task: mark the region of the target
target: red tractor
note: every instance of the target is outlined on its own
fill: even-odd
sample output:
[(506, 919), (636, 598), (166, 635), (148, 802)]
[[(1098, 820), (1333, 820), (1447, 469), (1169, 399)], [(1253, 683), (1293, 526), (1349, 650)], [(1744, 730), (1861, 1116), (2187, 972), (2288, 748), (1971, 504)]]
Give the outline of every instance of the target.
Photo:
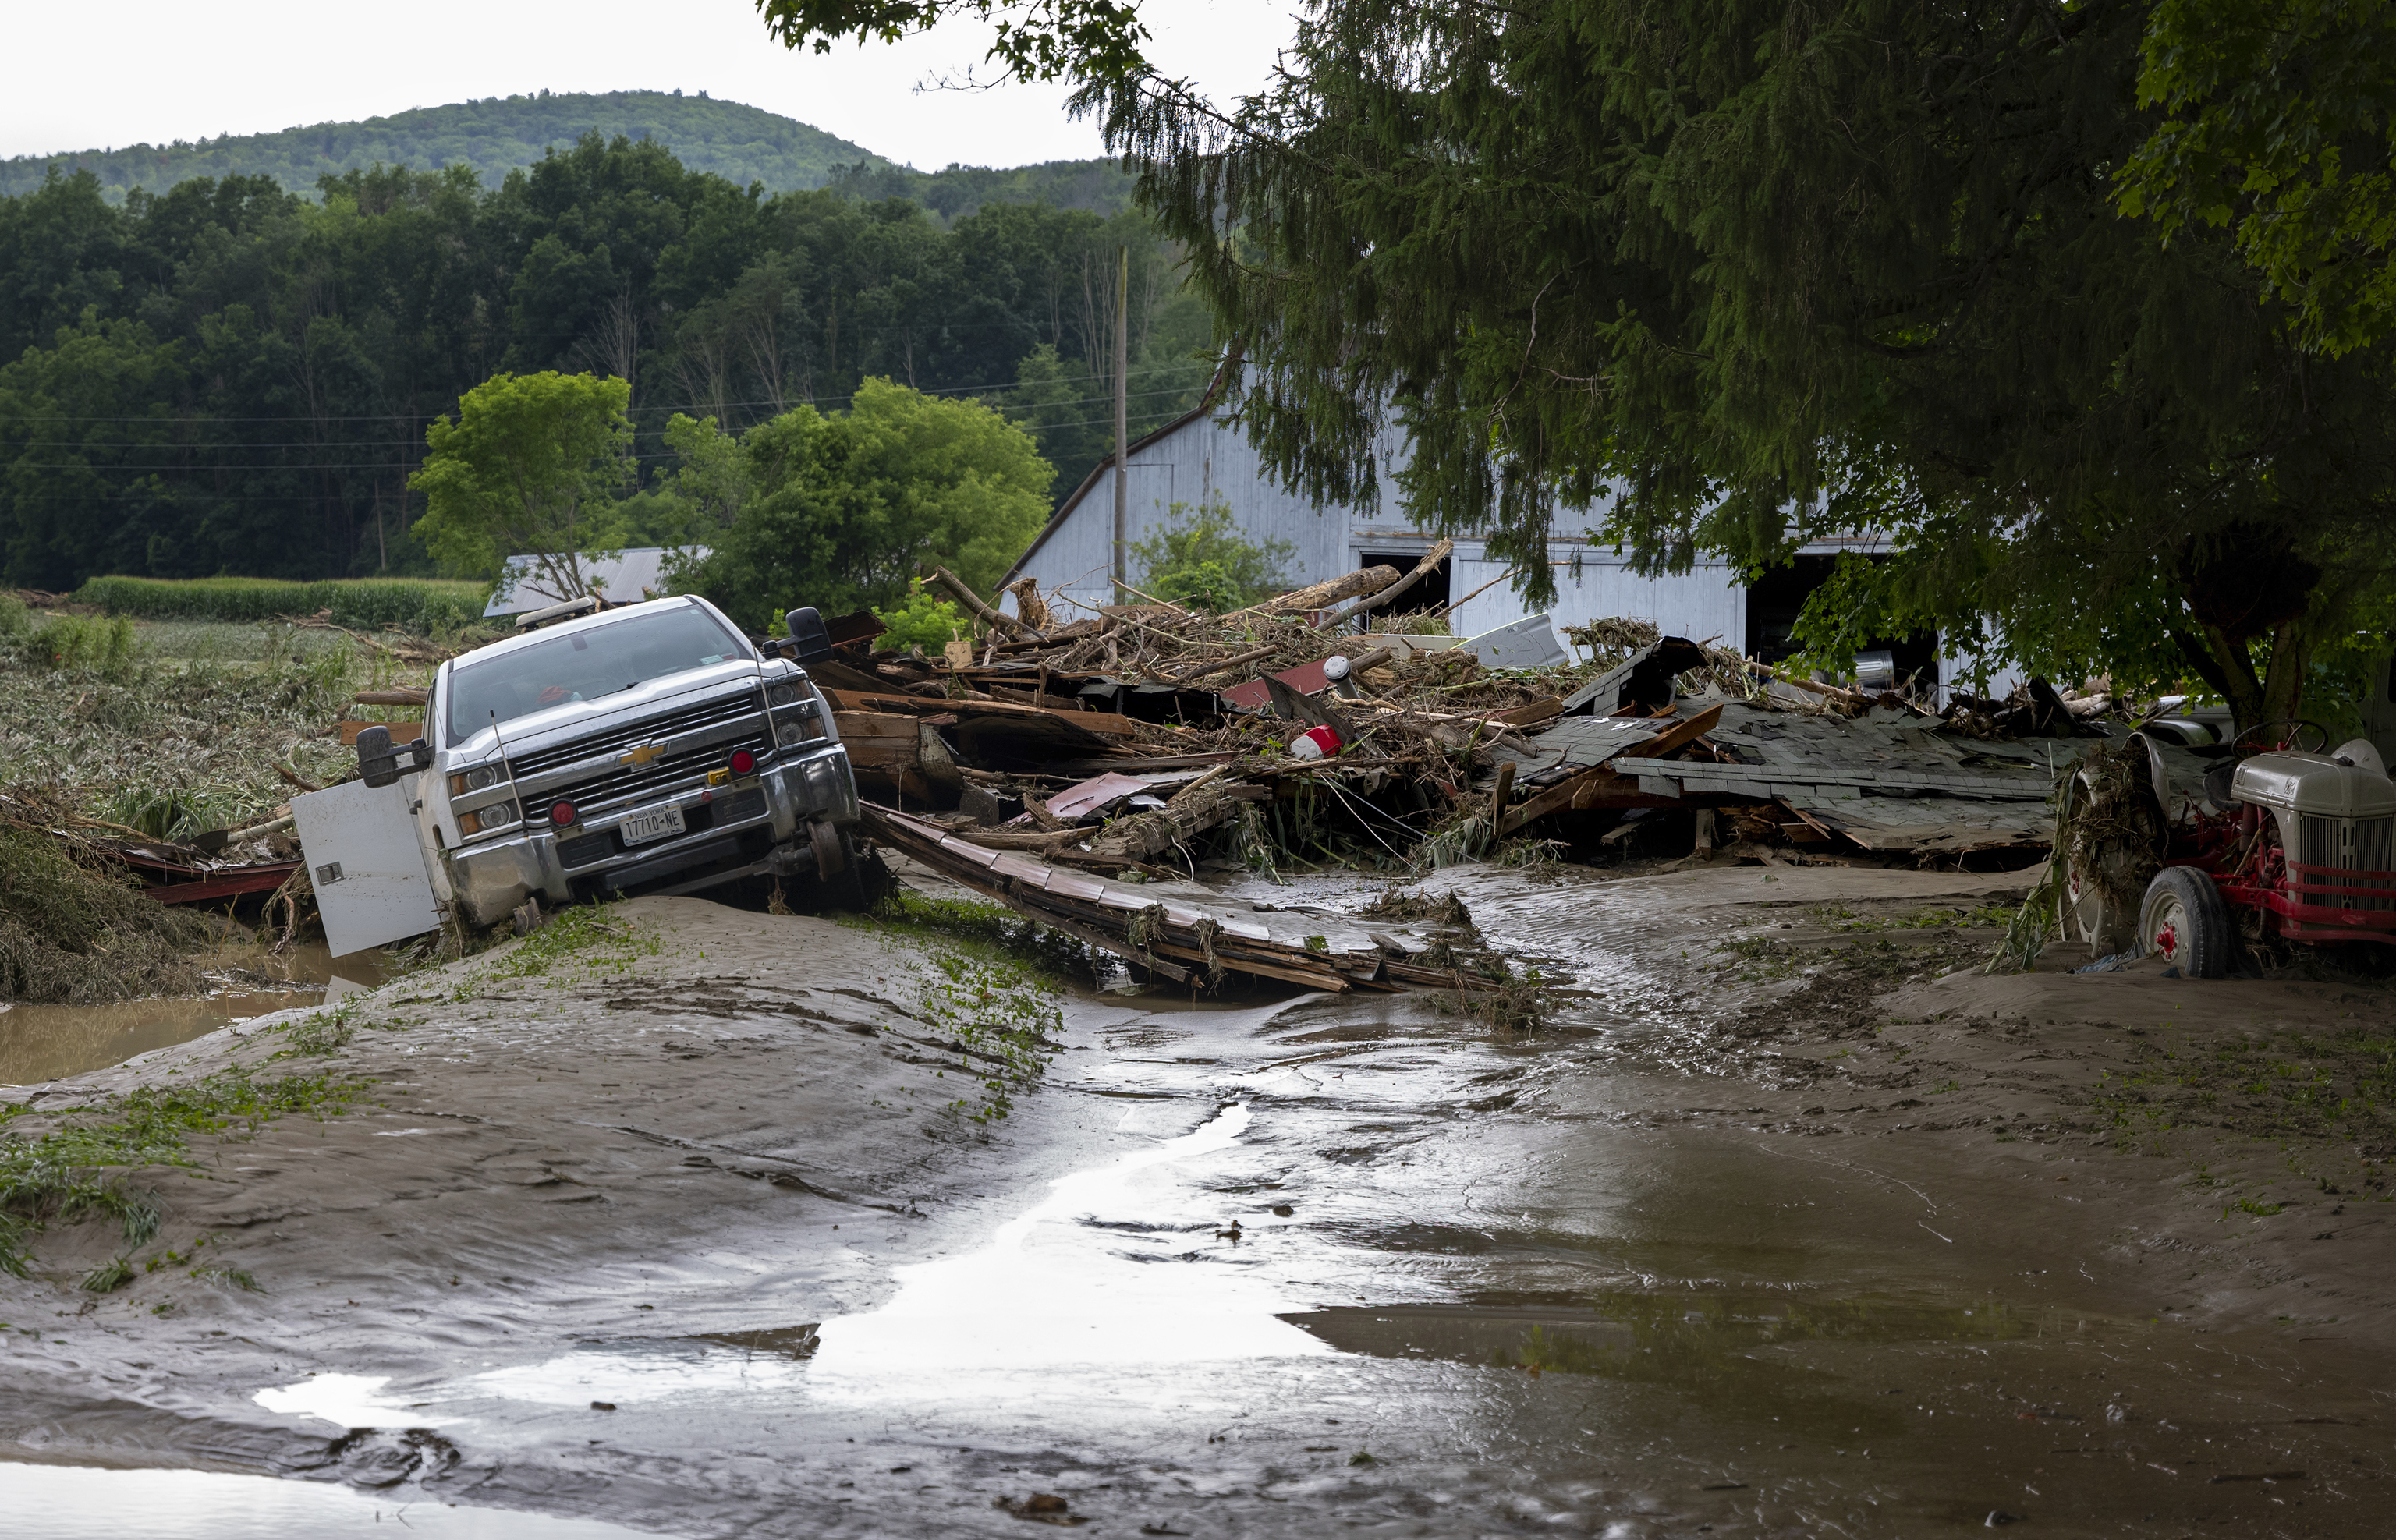
[[(2215, 763), (2197, 781), (2171, 775), (2163, 747), (2142, 733), (2111, 756), (2095, 755), (2066, 782), (2059, 810), (2060, 916), (2066, 939), (2086, 942), (2098, 957), (2124, 952), (2163, 957), (2190, 977), (2220, 977), (2229, 970), (2241, 941), (2396, 943), (2396, 786), (2372, 742), (2358, 737), (2326, 752), (2329, 734), (2316, 723), (2270, 723), (2239, 736), (2229, 753), (2274, 728), (2291, 730), (2274, 748)], [(2137, 899), (2137, 879), (2150, 872)]]

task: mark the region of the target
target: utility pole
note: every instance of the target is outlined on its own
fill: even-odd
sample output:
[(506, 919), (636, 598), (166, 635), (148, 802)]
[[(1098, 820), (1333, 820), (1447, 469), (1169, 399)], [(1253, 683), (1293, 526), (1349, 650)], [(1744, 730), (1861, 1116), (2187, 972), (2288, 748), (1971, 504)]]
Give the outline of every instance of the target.
[(1124, 604), (1127, 582), (1127, 342), (1128, 244), (1120, 246), (1114, 345), (1114, 504), (1112, 576), (1116, 590), (1115, 602)]

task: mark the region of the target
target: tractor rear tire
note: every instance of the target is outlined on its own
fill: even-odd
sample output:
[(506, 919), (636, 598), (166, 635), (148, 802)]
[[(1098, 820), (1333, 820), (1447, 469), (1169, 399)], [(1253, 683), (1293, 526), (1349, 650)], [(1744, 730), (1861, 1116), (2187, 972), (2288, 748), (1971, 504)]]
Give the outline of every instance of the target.
[(2193, 867), (2173, 866), (2161, 870), (2150, 883), (2140, 908), (2139, 937), (2142, 952), (2178, 966), (2184, 977), (2214, 979), (2226, 976), (2233, 962), (2239, 936), (2226, 904), (2210, 876)]
[[(2052, 858), (2061, 866), (2057, 886), (2058, 933), (2065, 941), (2085, 947), (2094, 959), (2138, 949), (2136, 915), (2127, 896), (2135, 892), (2136, 856), (2111, 841), (2096, 842), (2074, 851), (2075, 841), (2059, 841)], [(2067, 828), (2090, 806), (2094, 793), (2085, 771), (2075, 771), (2064, 783), (2057, 827)]]

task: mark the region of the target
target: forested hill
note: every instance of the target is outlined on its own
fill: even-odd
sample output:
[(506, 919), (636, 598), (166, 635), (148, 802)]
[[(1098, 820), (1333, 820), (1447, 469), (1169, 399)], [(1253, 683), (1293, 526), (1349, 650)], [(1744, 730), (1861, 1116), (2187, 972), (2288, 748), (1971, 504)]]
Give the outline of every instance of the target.
[(676, 92), (543, 93), (486, 99), (345, 123), (329, 123), (261, 134), (0, 160), (0, 194), (20, 194), (39, 187), (49, 168), (90, 170), (112, 204), (137, 186), (156, 192), (190, 179), (266, 175), (284, 190), (313, 197), (320, 177), (383, 164), (429, 170), (459, 164), (475, 169), (486, 186), (496, 186), (510, 169), (532, 166), (550, 145), (569, 146), (586, 132), (659, 140), (690, 171), (714, 173), (740, 187), (758, 180), (771, 192), (822, 188), (840, 167), (898, 170), (868, 150), (792, 119), (748, 105)]
[[(495, 184), (464, 169), (351, 169), (312, 201), (261, 175), (197, 178), (109, 203), (93, 174), (66, 175), (0, 201), (0, 582), (60, 591), (95, 574), (300, 578), (432, 570), (432, 554), (411, 533), (426, 505), (408, 479), (424, 461), (427, 424), (495, 373), (590, 372), (629, 382), (640, 478), (607, 514), (631, 544), (712, 543), (739, 507), (725, 469), (670, 437), (677, 413), (735, 432), (800, 431), (880, 378), (943, 400), (978, 398), (1023, 426), (1068, 489), (1111, 447), (1117, 280), (1128, 247), (1129, 430), (1143, 434), (1195, 405), (1212, 372), (1212, 316), (1180, 283), (1180, 254), (1138, 210), (1103, 214), (1017, 195), (1012, 173), (947, 172), (904, 180), (896, 197), (857, 185), (762, 194), (684, 164), (661, 142), (591, 133)], [(871, 603), (903, 599), (905, 566), (883, 564)], [(1074, 177), (1035, 166), (1023, 185), (1072, 190)], [(932, 201), (955, 192), (983, 198), (974, 211), (941, 214)]]

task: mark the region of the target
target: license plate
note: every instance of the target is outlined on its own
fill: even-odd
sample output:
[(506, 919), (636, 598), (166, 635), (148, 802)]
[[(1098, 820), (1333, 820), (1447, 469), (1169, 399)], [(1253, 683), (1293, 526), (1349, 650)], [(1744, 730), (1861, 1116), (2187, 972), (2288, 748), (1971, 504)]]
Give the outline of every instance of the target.
[(624, 843), (630, 845), (686, 832), (685, 815), (680, 807), (665, 807), (629, 815), (620, 822), (619, 834)]

